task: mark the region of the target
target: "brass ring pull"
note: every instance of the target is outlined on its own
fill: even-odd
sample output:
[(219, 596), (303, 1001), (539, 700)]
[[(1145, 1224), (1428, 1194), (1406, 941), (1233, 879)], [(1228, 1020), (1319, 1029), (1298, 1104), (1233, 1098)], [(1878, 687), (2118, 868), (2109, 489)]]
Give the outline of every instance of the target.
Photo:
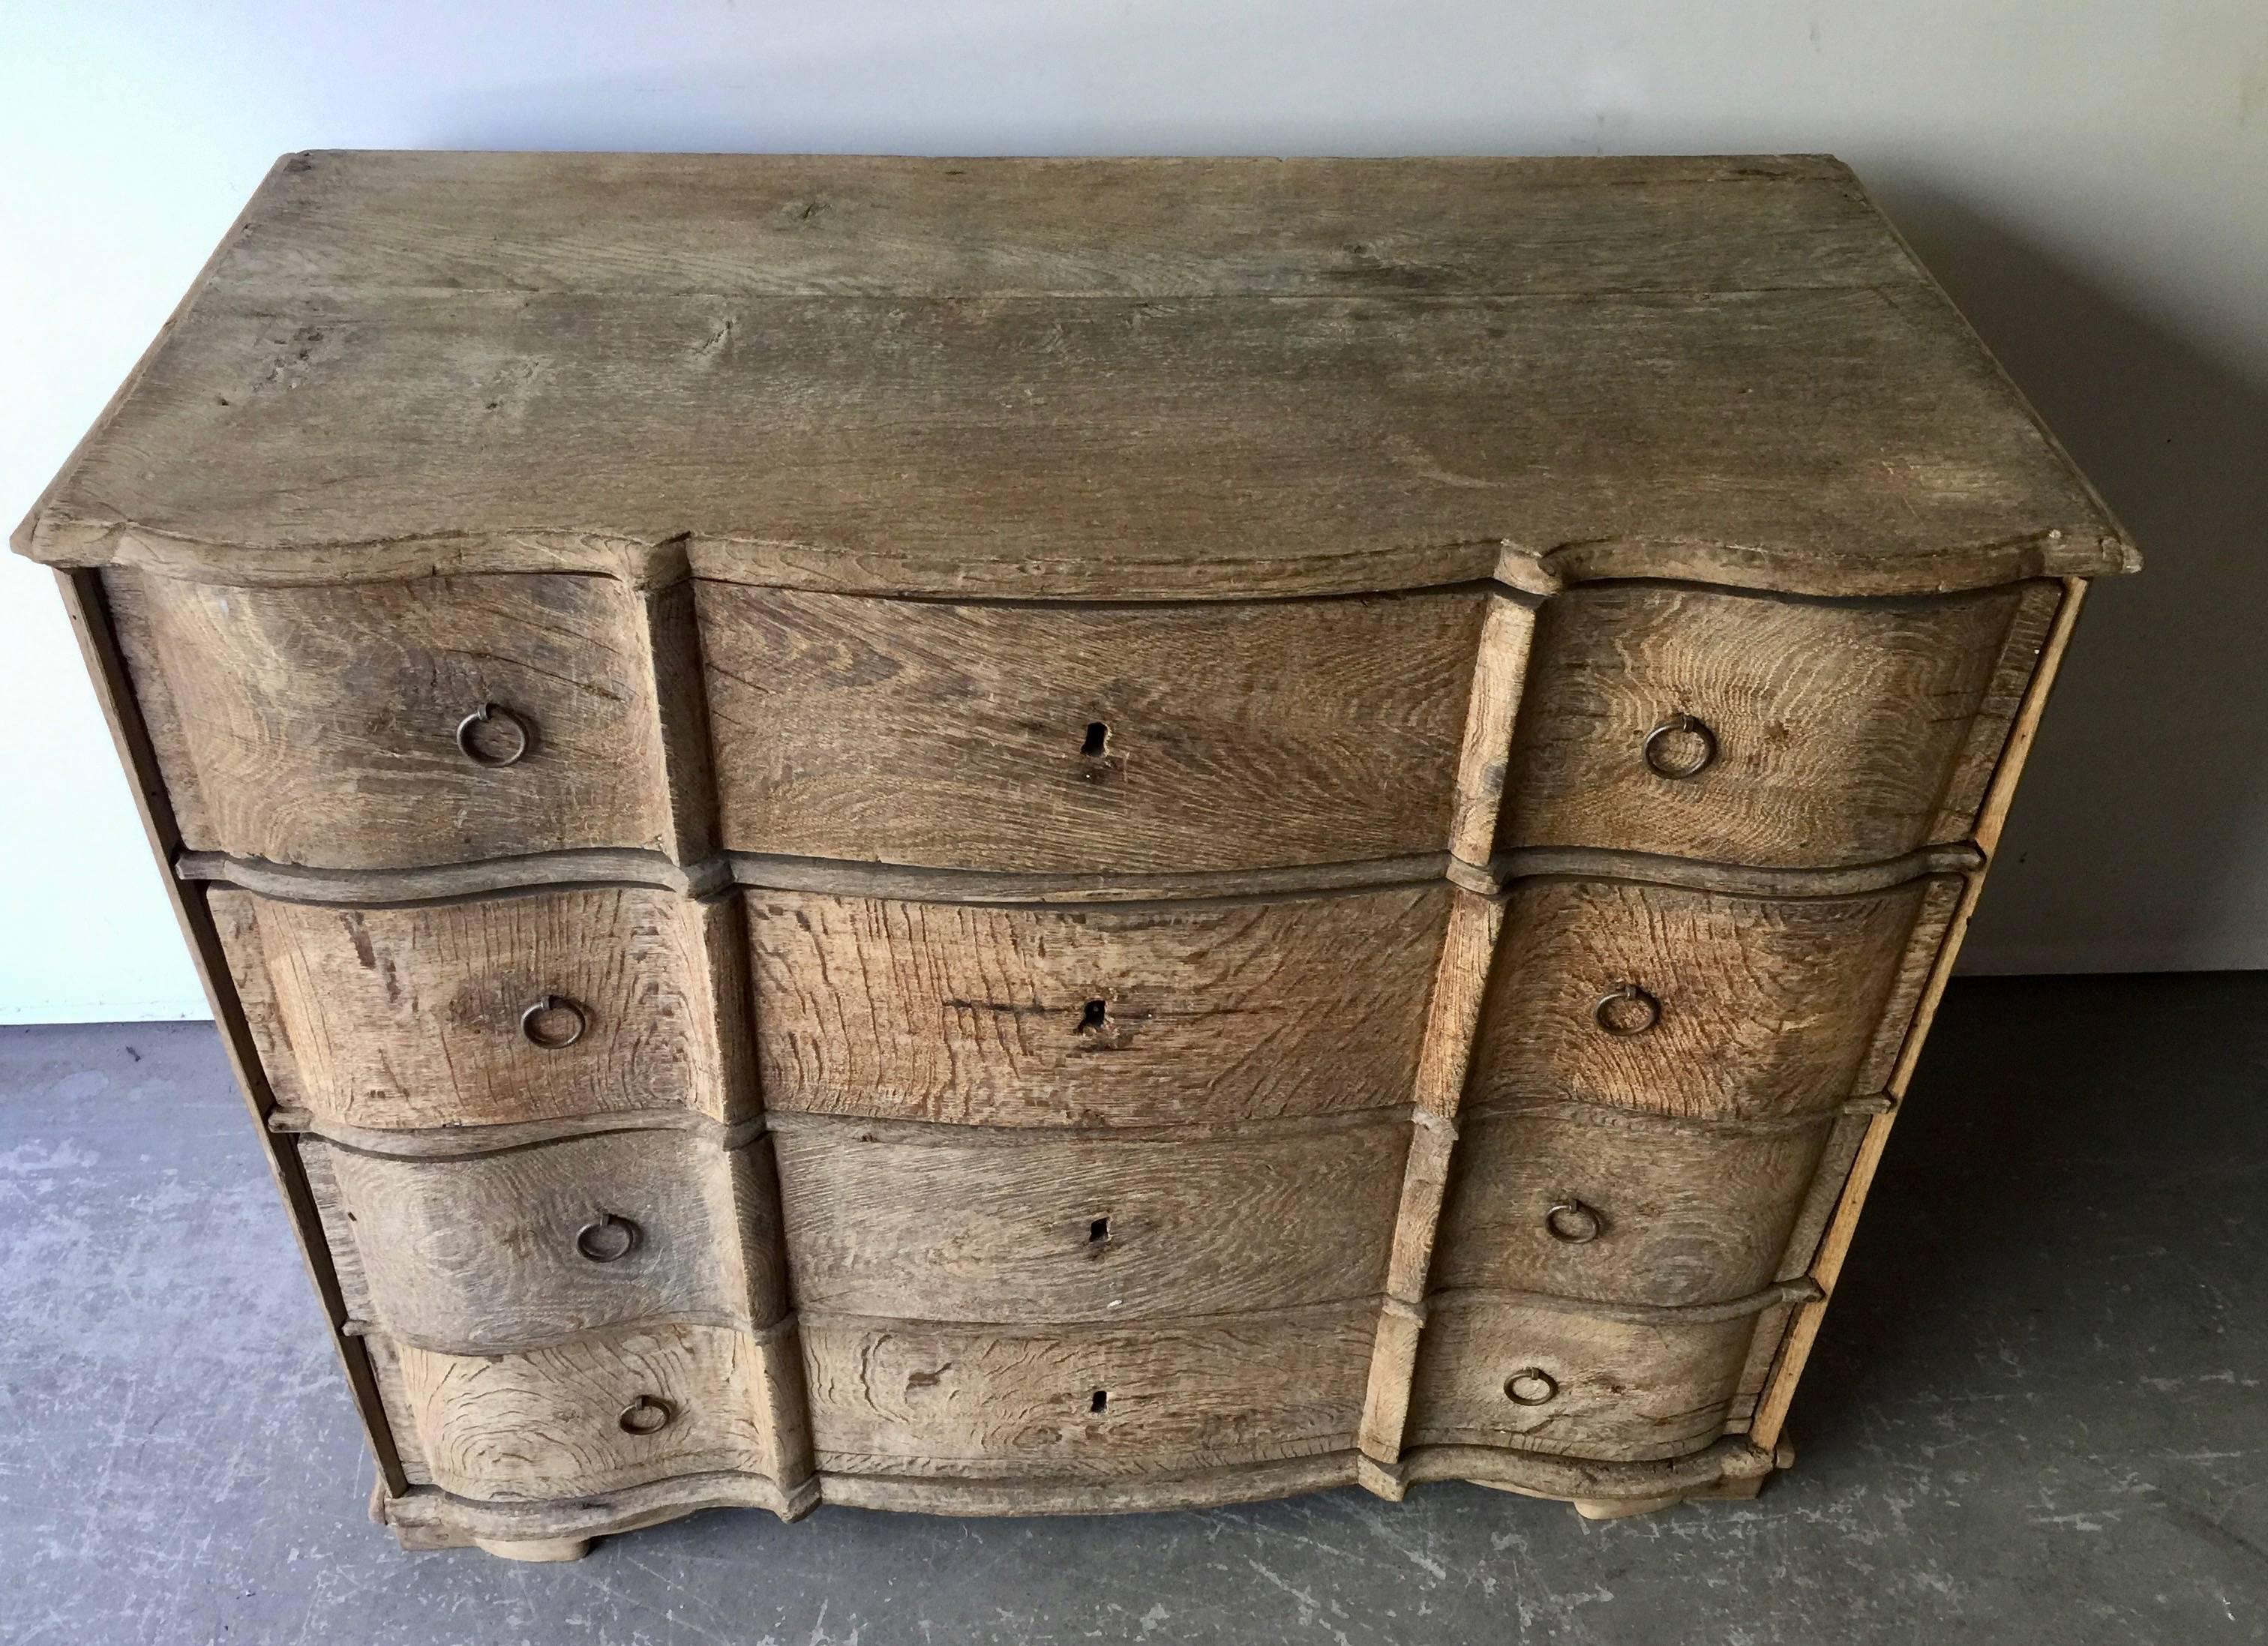
[[(493, 702), (486, 702), (460, 722), (455, 731), (456, 745), (467, 759), (482, 767), (500, 768), (514, 764), (526, 755), (531, 745), (530, 728), (525, 720)], [(500, 752), (485, 748), (474, 740), (476, 731), (493, 724), (500, 724), (512, 733), (510, 747)]]
[[(563, 1049), (578, 1042), (587, 1027), (587, 1016), (580, 1006), (566, 997), (548, 994), (529, 1005), (519, 1017), (519, 1030), (528, 1043), (545, 1050)], [(565, 1033), (544, 1031), (541, 1020), (549, 1016), (563, 1016), (571, 1021)]]
[[(1716, 737), (1707, 724), (1690, 715), (1680, 713), (1666, 717), (1647, 734), (1642, 746), (1642, 756), (1648, 768), (1659, 775), (1676, 782), (1696, 777), (1715, 762), (1719, 751)], [(1699, 743), (1699, 759), (1681, 764), (1665, 759), (1664, 739), (1678, 736), (1690, 737)]]
[(1551, 1206), (1545, 1214), (1545, 1228), (1551, 1238), (1565, 1244), (1580, 1245), (1595, 1239), (1602, 1231), (1603, 1222), (1596, 1210), (1578, 1200), (1571, 1199)]
[(1608, 1034), (1626, 1038), (1642, 1034), (1654, 1028), (1660, 1019), (1660, 1004), (1658, 999), (1637, 984), (1625, 982), (1604, 993), (1594, 1004), (1593, 1014), (1595, 1024)]
[(673, 1403), (662, 1398), (649, 1394), (641, 1394), (622, 1410), (617, 1423), (623, 1432), (637, 1436), (649, 1436), (659, 1432), (668, 1426), (677, 1415), (677, 1409)]
[(576, 1249), (583, 1258), (595, 1263), (611, 1263), (628, 1256), (641, 1243), (642, 1231), (635, 1221), (612, 1213), (606, 1213), (583, 1227), (575, 1237)]
[(1533, 1407), (1547, 1404), (1556, 1398), (1559, 1392), (1557, 1382), (1542, 1368), (1529, 1367), (1514, 1371), (1503, 1385), (1506, 1397), (1516, 1405)]

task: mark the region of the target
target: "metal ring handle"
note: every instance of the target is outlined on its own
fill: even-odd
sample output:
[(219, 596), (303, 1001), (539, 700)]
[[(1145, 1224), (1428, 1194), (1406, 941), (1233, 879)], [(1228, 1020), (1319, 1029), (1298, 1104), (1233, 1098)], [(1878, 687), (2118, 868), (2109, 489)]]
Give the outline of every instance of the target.
[(667, 1427), (677, 1416), (677, 1407), (667, 1400), (651, 1394), (641, 1394), (622, 1410), (618, 1417), (618, 1425), (624, 1432), (637, 1436), (651, 1436)]
[(1603, 1222), (1597, 1211), (1578, 1200), (1571, 1199), (1553, 1205), (1546, 1212), (1544, 1220), (1546, 1230), (1551, 1238), (1565, 1244), (1580, 1245), (1595, 1239), (1602, 1231)]
[[(1608, 991), (1595, 1002), (1592, 1016), (1598, 1026), (1607, 1033), (1625, 1038), (1643, 1034), (1654, 1028), (1660, 1019), (1660, 1004), (1658, 999), (1637, 984), (1625, 982)], [(1616, 1017), (1611, 1009), (1625, 1005), (1637, 1007), (1638, 1014), (1635, 1020)]]
[[(498, 768), (514, 764), (527, 753), (533, 738), (526, 721), (493, 702), (486, 702), (458, 724), (455, 732), (455, 743), (465, 757), (479, 766)], [(506, 753), (484, 753), (473, 742), (474, 731), (495, 720), (502, 723), (514, 733), (514, 744)]]
[(1502, 1385), (1506, 1398), (1515, 1404), (1525, 1407), (1541, 1407), (1554, 1400), (1560, 1391), (1556, 1380), (1542, 1368), (1530, 1366), (1513, 1372)]
[[(1697, 776), (1714, 763), (1719, 748), (1714, 733), (1705, 723), (1691, 716), (1679, 712), (1663, 720), (1650, 731), (1642, 744), (1642, 756), (1647, 767), (1658, 775), (1674, 781), (1683, 781)], [(1698, 761), (1683, 766), (1664, 763), (1661, 740), (1675, 735), (1685, 735), (1698, 738), (1703, 748)]]
[[(581, 1039), (587, 1026), (587, 1016), (580, 1006), (568, 998), (554, 995), (546, 995), (526, 1007), (519, 1018), (520, 1032), (530, 1044), (545, 1050), (564, 1049)], [(537, 1028), (537, 1021), (542, 1015), (562, 1012), (571, 1018), (571, 1028), (564, 1036), (541, 1034)]]
[(575, 1237), (576, 1249), (582, 1257), (595, 1263), (611, 1263), (628, 1256), (641, 1243), (642, 1231), (636, 1221), (608, 1212), (584, 1226)]

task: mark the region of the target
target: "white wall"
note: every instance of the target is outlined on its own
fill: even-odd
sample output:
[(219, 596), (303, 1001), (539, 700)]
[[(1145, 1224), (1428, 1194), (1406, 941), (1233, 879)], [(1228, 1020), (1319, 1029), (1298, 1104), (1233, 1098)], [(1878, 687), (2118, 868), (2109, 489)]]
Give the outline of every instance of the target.
[[(1517, 152), (1832, 151), (1853, 163), (2125, 518), (2152, 559), (2144, 577), (2097, 589), (1969, 952), (1973, 970), (2181, 968), (2268, 966), (2268, 716), (2255, 636), (2268, 605), (2268, 8), (2256, 0), (1937, 0), (1379, 4), (1060, 0), (802, 4), (335, 0), (320, 6), (162, 0), (122, 7), (8, 0), (0, 38), (0, 512), (26, 510), (174, 302), (275, 154), (299, 147), (434, 146), (1008, 152)], [(0, 1022), (201, 1015), (202, 1009), (45, 573), (11, 559), (0, 591)]]

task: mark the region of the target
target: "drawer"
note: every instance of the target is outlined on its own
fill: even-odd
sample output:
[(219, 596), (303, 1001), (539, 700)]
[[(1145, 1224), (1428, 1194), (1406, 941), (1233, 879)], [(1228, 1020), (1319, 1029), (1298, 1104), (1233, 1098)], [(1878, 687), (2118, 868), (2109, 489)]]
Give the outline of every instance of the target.
[(1285, 1116), (1403, 1105), (1410, 1102), (1428, 997), (1448, 916), (1449, 888), (1435, 885), (1283, 900), (1042, 908), (942, 904), (750, 890), (744, 897), (758, 1001), (756, 1037), (768, 1108), (1004, 1126), (1134, 1126)]
[(479, 575), (321, 587), (214, 586), (114, 571), (105, 579), (121, 638), (186, 842), (193, 849), (333, 869), (394, 869), (581, 848), (644, 848), (676, 851), (644, 599), (617, 580), (588, 575)]
[(1635, 882), (1543, 879), (1518, 882), (1509, 894), (1498, 959), (1484, 1004), (1467, 1099), (1469, 1106), (1565, 1099), (1685, 1116), (1760, 1118), (1822, 1110), (1885, 1082), (1962, 882), (1956, 875), (1920, 878), (1881, 892), (1811, 898), (1754, 898)]
[(1157, 1323), (1138, 1330), (1113, 1327), (1021, 1331), (807, 1319), (803, 1329), (815, 1461), (823, 1472), (937, 1477), (1145, 1478), (1348, 1450), (1353, 1447), (1368, 1376), (1376, 1309), (1369, 1304), (1225, 1319)]
[(735, 1470), (782, 1480), (781, 1438), (794, 1433), (799, 1405), (792, 1350), (735, 1329), (678, 1324), (620, 1329), (526, 1353), (473, 1356), (438, 1353), (380, 1338), (372, 1340), (373, 1368), (411, 1481), (478, 1501), (507, 1502), (582, 1497), (678, 1476)]
[(1114, 606), (917, 602), (699, 582), (697, 589), (724, 845), (736, 851), (993, 871), (1082, 874), (1214, 871), (1442, 853), (1484, 605), (1476, 588), (1366, 598)]
[(1669, 1305), (1724, 1302), (1751, 1295), (1777, 1277), (1836, 1121), (1831, 1115), (1765, 1131), (1706, 1134), (1675, 1131), (1601, 1110), (1582, 1117), (1530, 1113), (1482, 1113), (1469, 1120), (1457, 1145), (1455, 1172), (1435, 1247), (1433, 1286), (1537, 1291), (1572, 1298)]
[(1734, 1408), (1759, 1318), (1753, 1313), (1712, 1321), (1641, 1324), (1537, 1304), (1468, 1297), (1434, 1298), (1421, 1340), (1411, 1397), (1408, 1444), (1492, 1446), (1601, 1461), (1655, 1461), (1697, 1451), (1721, 1436)]
[(709, 1136), (670, 1128), (604, 1134), (458, 1158), (376, 1155), (308, 1138), (300, 1148), (332, 1250), (351, 1256), (340, 1267), (349, 1311), (396, 1340), (465, 1355), (520, 1349), (600, 1328), (666, 1318), (742, 1327), (764, 1325), (784, 1306), (777, 1220), (767, 1142), (727, 1152)]
[(214, 919), (278, 1102), (308, 1110), (318, 1121), (372, 1129), (486, 1124), (663, 1108), (688, 1108), (733, 1120), (746, 1084), (746, 1026), (720, 1005), (712, 952), (727, 969), (740, 963), (740, 942), (729, 904), (704, 903), (652, 888), (552, 889), (447, 903), (363, 908), (288, 902), (218, 887), (210, 896)]
[[(1926, 844), (1966, 838), (2059, 596), (2058, 585), (2037, 583), (1929, 600), (1821, 601), (1657, 584), (1578, 586), (1543, 606), (1511, 760), (1498, 845), (1612, 848), (1759, 866), (1839, 866), (1892, 858)], [(1684, 716), (1703, 730), (1675, 730)]]
[(776, 1143), (792, 1282), (799, 1308), (876, 1317), (997, 1323), (1094, 1321), (1232, 1312), (1373, 1297), (1381, 1290), (1410, 1128), (1400, 1113), (1214, 1131), (1107, 1135), (992, 1131), (777, 1116)]

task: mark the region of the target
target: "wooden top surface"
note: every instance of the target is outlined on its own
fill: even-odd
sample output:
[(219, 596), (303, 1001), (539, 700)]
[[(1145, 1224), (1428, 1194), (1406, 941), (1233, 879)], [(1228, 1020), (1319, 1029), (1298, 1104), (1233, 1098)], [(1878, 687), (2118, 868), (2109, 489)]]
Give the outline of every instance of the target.
[(1656, 575), (1815, 593), (1897, 593), (2131, 568), (2132, 548), (1844, 167), (1830, 159), (959, 160), (811, 157), (313, 152), (280, 160), (161, 337), (13, 541), (54, 564), (134, 563), (225, 581), (335, 581), (438, 570), (575, 569), (703, 575), (826, 589), (1143, 599), (1387, 590), (1492, 576), (1541, 592), (1585, 577)]

